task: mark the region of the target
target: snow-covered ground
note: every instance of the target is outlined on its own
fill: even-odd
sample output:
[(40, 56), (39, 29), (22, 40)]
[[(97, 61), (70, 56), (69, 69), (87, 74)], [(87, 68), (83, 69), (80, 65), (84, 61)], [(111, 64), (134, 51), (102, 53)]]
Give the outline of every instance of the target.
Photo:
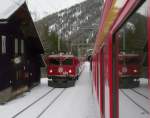
[[(84, 65), (84, 69), (79, 79), (74, 87), (71, 87), (64, 90), (63, 88), (58, 88), (52, 91), (51, 92), (52, 88), (47, 86), (47, 78), (42, 78), (41, 80), (41, 84), (33, 89), (29, 92), (27, 92), (15, 99), (11, 101), (4, 105), (0, 105), (0, 118), (12, 118), (15, 114), (17, 118), (37, 118), (42, 111), (47, 107), (48, 107), (40, 117), (41, 118), (100, 118), (98, 110), (95, 103), (95, 100), (92, 93), (92, 87), (90, 71), (88, 62), (87, 61)], [(32, 105), (23, 112), (21, 114), (17, 115), (16, 114), (21, 111), (39, 98), (48, 92), (51, 91), (50, 93), (37, 102)], [(58, 99), (57, 97), (61, 92), (63, 93), (58, 97)], [(50, 108), (47, 104), (51, 104)], [(56, 98), (56, 101), (54, 101), (54, 98)]]

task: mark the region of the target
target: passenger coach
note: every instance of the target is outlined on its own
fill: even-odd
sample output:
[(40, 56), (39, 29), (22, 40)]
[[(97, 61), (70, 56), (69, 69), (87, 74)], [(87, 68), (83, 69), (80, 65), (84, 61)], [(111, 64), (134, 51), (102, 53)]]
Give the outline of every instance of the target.
[(146, 118), (150, 117), (150, 101), (147, 99), (150, 99), (149, 93), (150, 93), (149, 89), (150, 77), (150, 0), (103, 0), (103, 7), (101, 15), (99, 28), (92, 58), (93, 83), (99, 106), (100, 110), (101, 118), (131, 118), (135, 117), (142, 118)]

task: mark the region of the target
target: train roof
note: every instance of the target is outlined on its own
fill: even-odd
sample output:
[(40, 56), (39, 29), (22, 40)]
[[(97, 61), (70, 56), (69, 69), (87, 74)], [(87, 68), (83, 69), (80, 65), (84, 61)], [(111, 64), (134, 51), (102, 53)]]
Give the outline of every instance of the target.
[(134, 0), (129, 1), (129, 2), (127, 0), (105, 0), (104, 4), (102, 8), (101, 19), (99, 24), (99, 28), (96, 38), (96, 40), (94, 48), (93, 54), (96, 53), (98, 53), (99, 49), (103, 47), (105, 40), (109, 39), (108, 38), (109, 33), (111, 34), (113, 32), (110, 32), (113, 28), (114, 29), (113, 25), (114, 26), (119, 25), (120, 21), (120, 18), (118, 22), (116, 22), (116, 18), (118, 18), (120, 14), (121, 15), (123, 14), (122, 9), (125, 8), (126, 3), (128, 2), (129, 4), (130, 1), (130, 5), (133, 1)]

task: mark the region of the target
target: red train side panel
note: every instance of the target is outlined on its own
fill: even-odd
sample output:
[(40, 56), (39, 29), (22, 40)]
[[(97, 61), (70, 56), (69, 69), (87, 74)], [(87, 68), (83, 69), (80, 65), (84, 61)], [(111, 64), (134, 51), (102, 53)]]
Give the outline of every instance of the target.
[[(118, 45), (119, 47), (119, 43), (114, 37), (114, 36), (116, 32), (125, 21), (139, 6), (143, 4), (143, 1), (138, 0), (140, 1), (133, 0), (127, 1), (129, 0), (122, 1), (122, 3), (117, 9), (117, 4), (122, 0), (106, 0), (104, 5), (100, 23), (99, 27), (99, 31), (97, 35), (97, 39), (95, 45), (93, 56), (93, 60), (92, 65), (94, 89), (96, 92), (100, 109), (101, 117), (104, 118), (119, 118), (119, 73), (118, 73), (121, 69), (123, 65), (118, 65), (119, 58), (118, 56), (119, 52)], [(148, 30), (148, 69), (150, 64), (150, 58), (149, 54), (150, 50), (150, 40), (150, 33)], [(150, 16), (150, 4), (150, 0), (146, 0), (149, 4), (148, 5), (148, 16)], [(139, 66), (135, 64), (134, 69), (128, 69), (130, 70), (139, 70)], [(147, 25), (149, 30), (150, 26), (150, 17), (148, 17), (148, 23)], [(149, 68), (148, 70), (148, 80), (150, 77), (150, 70)], [(133, 72), (129, 72), (131, 76), (133, 76)], [(133, 63), (132, 66), (133, 68)]]

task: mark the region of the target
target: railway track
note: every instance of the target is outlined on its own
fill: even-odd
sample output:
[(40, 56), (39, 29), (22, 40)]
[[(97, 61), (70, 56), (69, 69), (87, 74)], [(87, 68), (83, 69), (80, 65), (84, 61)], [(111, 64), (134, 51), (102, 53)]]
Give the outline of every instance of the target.
[(141, 96), (148, 100), (150, 100), (150, 98), (147, 96), (143, 94), (137, 90), (136, 89), (132, 89), (130, 90)]
[(66, 88), (64, 88), (52, 101), (45, 107), (46, 108), (41, 111), (43, 112), (39, 112), (41, 113), (35, 118), (39, 118), (50, 108), (61, 95), (62, 95)]
[(128, 94), (122, 90), (120, 90), (127, 98), (139, 108), (145, 113), (148, 114), (150, 114), (148, 110), (141, 105)]
[[(34, 105), (39, 104), (37, 103), (42, 102), (40, 101), (47, 97), (49, 96), (47, 95), (52, 95), (49, 93), (51, 93), (55, 90), (57, 89), (55, 88), (54, 88), (50, 90), (36, 100), (26, 107), (17, 113), (13, 116), (12, 117), (12, 118), (16, 118), (22, 115), (27, 111), (30, 110), (28, 111), (32, 111), (34, 109)], [(62, 90), (57, 94), (56, 94), (52, 100), (50, 100), (49, 104), (44, 107), (35, 118), (40, 118), (48, 109), (49, 108), (54, 104), (56, 100), (60, 97), (65, 90), (65, 88)], [(41, 104), (44, 102), (40, 103)]]
[(33, 102), (20, 111), (11, 117), (14, 118), (15, 118), (22, 114), (24, 112), (35, 104), (37, 103), (48, 95), (53, 91), (56, 89), (54, 88), (53, 88), (41, 96)]

